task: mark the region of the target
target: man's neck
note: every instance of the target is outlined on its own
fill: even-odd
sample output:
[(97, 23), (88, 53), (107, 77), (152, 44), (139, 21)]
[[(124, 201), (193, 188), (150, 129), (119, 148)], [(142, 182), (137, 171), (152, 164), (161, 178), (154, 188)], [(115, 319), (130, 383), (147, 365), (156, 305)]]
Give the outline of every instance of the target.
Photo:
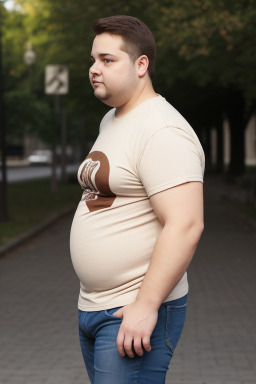
[(116, 113), (115, 113), (118, 118), (126, 114), (139, 105), (144, 102), (150, 99), (158, 96), (155, 92), (151, 83), (146, 85), (146, 87), (134, 94), (134, 96), (129, 102), (122, 106), (116, 108)]

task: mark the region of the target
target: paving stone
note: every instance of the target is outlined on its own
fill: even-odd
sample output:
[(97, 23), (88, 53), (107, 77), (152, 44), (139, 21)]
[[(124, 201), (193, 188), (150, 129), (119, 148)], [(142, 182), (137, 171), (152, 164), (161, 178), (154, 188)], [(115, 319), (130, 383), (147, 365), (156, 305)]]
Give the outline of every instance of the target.
[[(205, 183), (205, 230), (193, 261), (188, 272), (190, 288), (187, 317), (183, 333), (171, 363), (170, 369), (167, 375), (166, 384), (256, 384), (256, 369), (255, 365), (256, 347), (255, 321), (256, 317), (255, 295), (256, 287), (255, 271), (256, 267), (256, 237), (243, 222), (234, 218), (221, 199), (222, 186), (217, 178), (207, 177)], [(0, 306), (1, 310), (0, 323), (0, 384), (89, 384), (89, 380), (84, 366), (80, 350), (77, 325), (77, 302), (79, 283), (73, 269), (69, 253), (69, 233), (72, 217), (57, 224), (0, 260)]]

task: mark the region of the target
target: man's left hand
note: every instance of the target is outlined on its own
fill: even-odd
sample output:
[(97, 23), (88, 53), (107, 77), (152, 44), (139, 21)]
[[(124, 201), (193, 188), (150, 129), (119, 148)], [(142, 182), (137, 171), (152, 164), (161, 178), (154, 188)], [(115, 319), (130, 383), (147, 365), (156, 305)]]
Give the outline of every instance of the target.
[(152, 333), (156, 325), (157, 320), (158, 316), (158, 311), (147, 306), (135, 301), (134, 303), (125, 306), (117, 311), (112, 315), (123, 319), (121, 324), (117, 338), (117, 347), (120, 355), (125, 357), (125, 352), (130, 358), (134, 358), (134, 350), (138, 356), (143, 356), (143, 347), (148, 352), (151, 350), (150, 339)]

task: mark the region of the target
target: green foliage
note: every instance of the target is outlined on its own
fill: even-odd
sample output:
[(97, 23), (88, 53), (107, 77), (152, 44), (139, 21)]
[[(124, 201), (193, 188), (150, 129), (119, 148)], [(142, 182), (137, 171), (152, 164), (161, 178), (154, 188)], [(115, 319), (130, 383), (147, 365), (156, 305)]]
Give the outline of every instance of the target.
[(185, 78), (193, 78), (196, 84), (203, 85), (214, 83), (225, 88), (231, 86), (241, 91), (248, 102), (255, 102), (256, 98), (255, 82), (256, 78), (255, 66), (256, 60), (256, 13), (255, 0), (240, 0), (234, 1), (224, 0), (218, 1), (185, 0), (181, 1), (164, 1), (165, 5), (161, 7), (161, 37), (162, 57), (168, 54), (171, 47), (184, 61), (181, 72), (176, 75)]
[[(44, 95), (44, 69), (47, 64), (63, 64), (68, 66), (70, 79), (70, 93), (62, 99), (67, 109), (69, 133), (69, 140), (80, 142), (81, 128), (81, 121), (84, 121), (87, 139), (93, 138), (97, 135), (99, 122), (107, 107), (94, 98), (88, 79), (88, 72), (90, 64), (90, 53), (92, 40), (91, 25), (95, 19), (116, 14), (133, 15), (143, 20), (153, 32), (156, 38), (158, 52), (154, 84), (156, 91), (164, 95), (187, 116), (192, 119), (196, 129), (213, 125), (217, 115), (220, 116), (230, 108), (230, 101), (234, 92), (242, 95), (247, 104), (247, 115), (255, 108), (256, 96), (256, 67), (256, 0), (176, 0), (121, 0), (75, 0), (16, 0), (22, 11), (5, 12), (4, 23), (4, 68), (6, 84), (6, 97), (8, 116), (8, 131), (11, 135), (34, 130), (48, 140), (52, 139), (54, 130), (53, 97)], [(28, 42), (31, 42), (37, 55), (37, 61), (33, 68), (32, 96), (30, 93), (27, 69), (23, 60), (23, 55)]]

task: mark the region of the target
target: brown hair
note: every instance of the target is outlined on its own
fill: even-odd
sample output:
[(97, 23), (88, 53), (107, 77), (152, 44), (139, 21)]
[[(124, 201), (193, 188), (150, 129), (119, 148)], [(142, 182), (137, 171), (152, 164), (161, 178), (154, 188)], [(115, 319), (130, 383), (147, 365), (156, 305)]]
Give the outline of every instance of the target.
[(99, 35), (103, 33), (108, 33), (121, 36), (124, 41), (124, 46), (121, 47), (121, 49), (129, 54), (131, 60), (135, 62), (138, 57), (142, 55), (146, 55), (149, 59), (149, 63), (148, 72), (151, 79), (154, 75), (155, 69), (156, 45), (154, 37), (150, 30), (143, 22), (136, 18), (131, 16), (123, 15), (114, 16), (103, 18), (97, 20), (93, 23), (92, 28), (95, 34)]

